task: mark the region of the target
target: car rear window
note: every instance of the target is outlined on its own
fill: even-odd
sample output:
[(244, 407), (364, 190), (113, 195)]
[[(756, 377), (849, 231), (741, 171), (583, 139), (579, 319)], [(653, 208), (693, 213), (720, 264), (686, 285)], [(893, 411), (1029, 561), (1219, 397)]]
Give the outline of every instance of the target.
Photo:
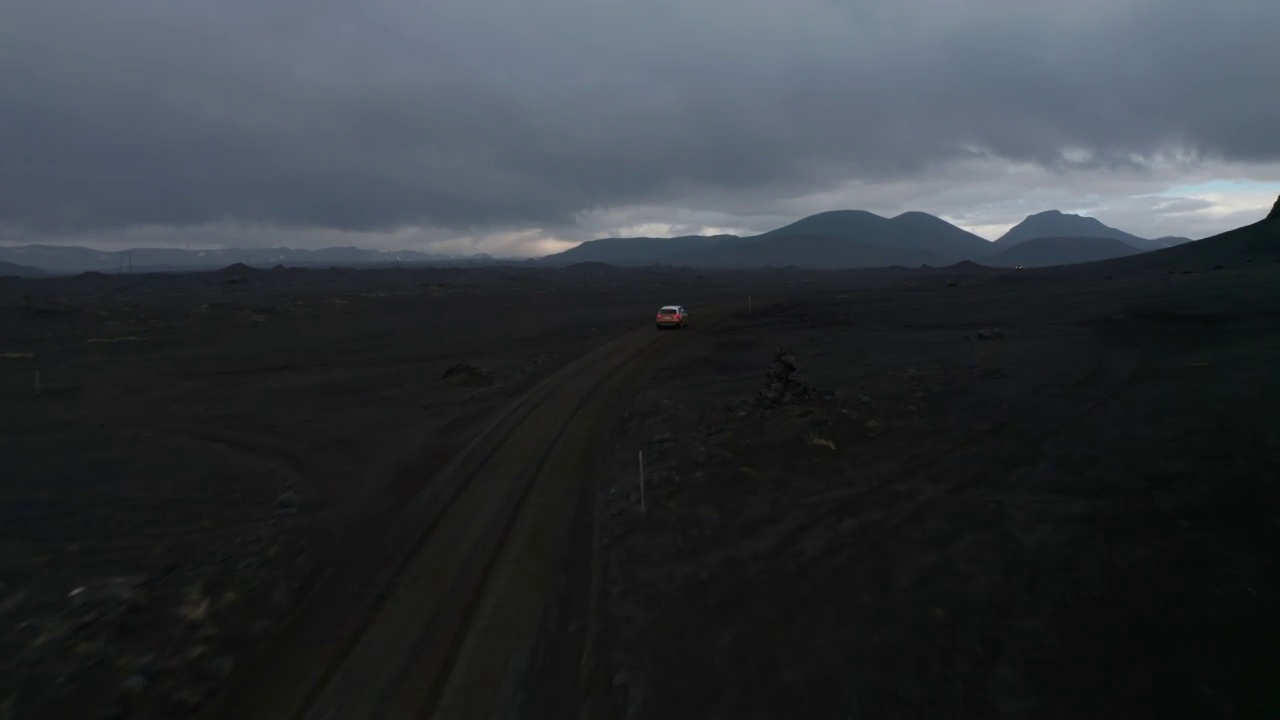
[(663, 314), (668, 315), (677, 314), (675, 309), (664, 308), (659, 311), (659, 314)]

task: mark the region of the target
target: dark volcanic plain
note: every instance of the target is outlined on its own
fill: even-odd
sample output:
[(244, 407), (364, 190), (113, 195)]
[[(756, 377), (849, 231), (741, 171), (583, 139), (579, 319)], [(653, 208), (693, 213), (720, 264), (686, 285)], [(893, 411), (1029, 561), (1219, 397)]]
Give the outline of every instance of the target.
[[(954, 269), (719, 272), (582, 265), (559, 269), (292, 270), (0, 279), (0, 718), (173, 717), (198, 709), (248, 666), (330, 567), (383, 564), (377, 537), (500, 405), (571, 360), (651, 321), (657, 306), (681, 302), (695, 313), (690, 329), (662, 335), (672, 343), (592, 444), (606, 451), (594, 484), (594, 548), (569, 567), (568, 628), (586, 627), (583, 702), (588, 718), (924, 717), (1264, 717), (1280, 708), (1280, 495), (1280, 253), (1199, 264), (1188, 251), (1169, 261), (1032, 270)], [(532, 663), (527, 714), (565, 702), (563, 670)], [(638, 508), (637, 452), (645, 452), (647, 513)]]

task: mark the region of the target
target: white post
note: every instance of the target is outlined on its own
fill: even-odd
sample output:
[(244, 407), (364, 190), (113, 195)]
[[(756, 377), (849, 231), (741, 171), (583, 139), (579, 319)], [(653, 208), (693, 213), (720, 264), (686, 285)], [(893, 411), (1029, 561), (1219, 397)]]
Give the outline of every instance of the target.
[(41, 395), (42, 390), (41, 385), (41, 379), (39, 370), (34, 370), (34, 394), (37, 396)]
[(645, 482), (644, 479), (643, 452), (639, 450), (639, 472), (640, 494), (641, 506), (642, 514), (646, 514)]

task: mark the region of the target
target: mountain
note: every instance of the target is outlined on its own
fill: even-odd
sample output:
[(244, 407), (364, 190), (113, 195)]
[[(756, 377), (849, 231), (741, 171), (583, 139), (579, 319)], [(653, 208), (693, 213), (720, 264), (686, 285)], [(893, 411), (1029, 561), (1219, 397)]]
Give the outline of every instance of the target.
[(1151, 242), (1159, 244), (1165, 247), (1172, 247), (1178, 245), (1184, 244), (1189, 242), (1193, 242), (1193, 239), (1180, 236), (1164, 236), (1153, 240)]
[(565, 265), (583, 262), (601, 262), (617, 265), (648, 265), (663, 262), (672, 257), (696, 251), (726, 240), (739, 238), (731, 235), (703, 236), (694, 235), (669, 238), (633, 237), (629, 238), (606, 238), (588, 241), (568, 250), (541, 259), (546, 264)]
[(837, 210), (810, 215), (792, 223), (753, 237), (760, 239), (773, 237), (794, 236), (822, 236), (842, 238), (860, 241), (867, 237), (884, 232), (889, 220), (871, 212), (859, 210)]
[(992, 254), (998, 250), (993, 243), (937, 217), (923, 212), (910, 211), (892, 218), (891, 222), (897, 229), (911, 238), (907, 243), (943, 256), (966, 260), (983, 257)]
[[(726, 263), (737, 268), (750, 257), (771, 264), (824, 268), (876, 267), (892, 265), (946, 264), (960, 260), (986, 256), (996, 250), (990, 242), (936, 217), (920, 212), (907, 212), (890, 219), (866, 211), (840, 210), (812, 215), (785, 226), (754, 236), (684, 236), (673, 238), (606, 238), (589, 241), (569, 250), (540, 259), (542, 264), (561, 265), (579, 262), (604, 262), (620, 265), (646, 265), (658, 263), (694, 267)], [(787, 242), (774, 242), (785, 238), (806, 238), (800, 244), (784, 251)], [(800, 257), (805, 252), (819, 253), (811, 258)], [(836, 241), (852, 243), (848, 248), (841, 248)], [(826, 258), (837, 265), (824, 265), (822, 258)], [(865, 261), (868, 265), (848, 264)]]
[(818, 236), (842, 238), (870, 246), (890, 250), (916, 250), (926, 252), (949, 261), (954, 261), (987, 255), (993, 250), (990, 243), (939, 218), (920, 212), (908, 212), (890, 219), (866, 211), (856, 210), (837, 210), (812, 215), (790, 224), (755, 237), (760, 238), (791, 236)]
[(103, 272), (158, 270), (193, 270), (222, 268), (233, 263), (262, 266), (304, 266), (357, 265), (399, 263), (423, 263), (496, 261), (486, 256), (461, 257), (410, 251), (381, 251), (350, 247), (333, 247), (311, 250), (284, 248), (241, 248), (194, 250), (171, 248), (139, 248), (122, 252), (98, 250), (77, 246), (26, 245), (22, 246), (0, 246), (0, 261), (32, 266), (54, 273)]
[(1034, 238), (1047, 237), (1081, 237), (1109, 238), (1121, 241), (1139, 250), (1151, 250), (1166, 246), (1108, 226), (1091, 217), (1063, 213), (1057, 210), (1049, 210), (1029, 216), (994, 242), (997, 247), (1003, 249)]
[(984, 264), (999, 267), (1047, 267), (1099, 261), (1128, 256), (1144, 252), (1117, 239), (1101, 237), (1038, 237), (1017, 243), (983, 260)]
[(8, 262), (0, 261), (0, 277), (37, 277), (44, 276), (45, 272), (39, 268)]
[(731, 242), (718, 243), (688, 257), (689, 266), (696, 267), (744, 269), (770, 267), (796, 267), (804, 269), (835, 270), (897, 266), (917, 267), (923, 264), (940, 265), (946, 261), (927, 251), (909, 248), (882, 248), (841, 237), (818, 235), (768, 235)]

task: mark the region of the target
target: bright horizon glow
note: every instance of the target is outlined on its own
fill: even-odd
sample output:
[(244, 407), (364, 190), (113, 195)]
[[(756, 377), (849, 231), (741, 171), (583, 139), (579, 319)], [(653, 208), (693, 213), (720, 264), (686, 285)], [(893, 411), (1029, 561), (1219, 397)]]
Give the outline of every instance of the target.
[(1220, 195), (1234, 193), (1268, 193), (1274, 196), (1280, 195), (1280, 181), (1268, 182), (1233, 179), (1215, 179), (1209, 181), (1191, 184), (1174, 185), (1163, 192), (1158, 194), (1166, 197), (1191, 196), (1210, 194)]

